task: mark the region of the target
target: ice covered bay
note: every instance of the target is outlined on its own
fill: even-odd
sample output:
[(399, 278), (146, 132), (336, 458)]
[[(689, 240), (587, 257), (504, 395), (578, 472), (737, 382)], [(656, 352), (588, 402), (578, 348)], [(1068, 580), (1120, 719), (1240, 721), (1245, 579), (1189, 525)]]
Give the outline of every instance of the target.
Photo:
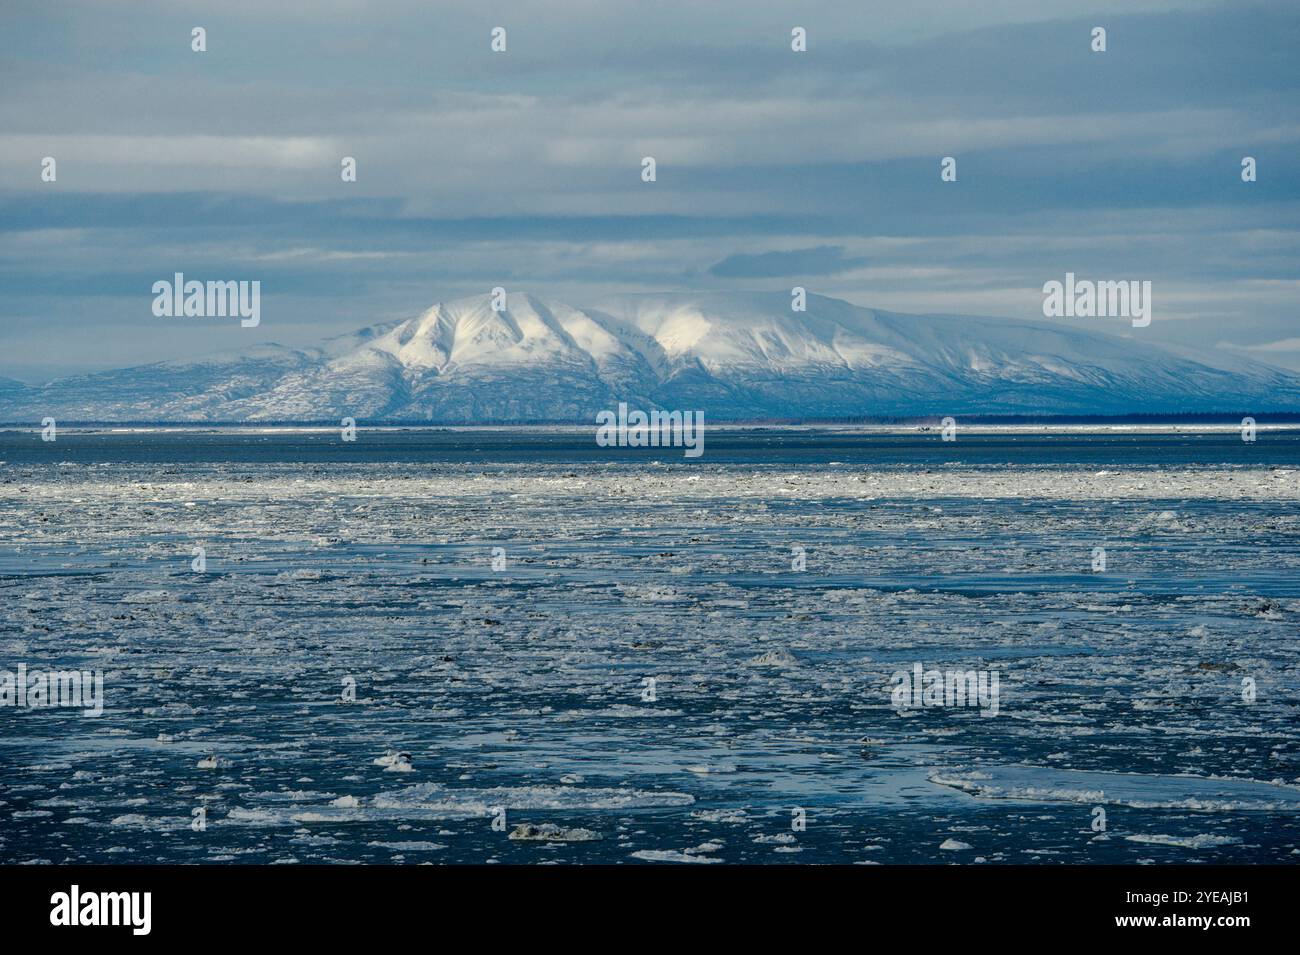
[[(45, 447), (32, 434), (0, 437), (0, 665), (103, 670), (104, 716), (54, 709), (0, 708), (0, 858), (6, 861), (844, 861), (1293, 861), (1300, 846), (1296, 642), (1300, 605), (1300, 448), (1287, 434), (1247, 447), (1230, 435), (1021, 438), (912, 439), (766, 434), (713, 442), (698, 462), (665, 451), (598, 453), (586, 435), (363, 435), (351, 446), (330, 435), (68, 435)], [(999, 715), (943, 707), (900, 713), (891, 705), (890, 676), (915, 664), (999, 671)], [(509, 837), (521, 823), (543, 828), (553, 838)], [(1095, 806), (1106, 808), (1107, 832), (1092, 830)], [(1106, 548), (1106, 571), (1092, 570), (1094, 548)]]

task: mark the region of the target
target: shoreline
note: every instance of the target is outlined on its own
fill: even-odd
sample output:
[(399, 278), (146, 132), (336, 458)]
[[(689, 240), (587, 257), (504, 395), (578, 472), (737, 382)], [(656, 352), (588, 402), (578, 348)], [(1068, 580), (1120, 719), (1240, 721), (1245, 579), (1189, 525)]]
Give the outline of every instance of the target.
[[(1175, 422), (1139, 423), (1008, 423), (976, 422), (964, 424), (958, 419), (959, 431), (969, 434), (1233, 434), (1241, 432), (1241, 423), (1197, 423)], [(340, 431), (339, 426), (314, 424), (289, 425), (221, 424), (162, 424), (154, 425), (60, 424), (60, 433), (95, 434), (325, 434)], [(722, 423), (702, 426), (704, 431), (717, 434), (763, 432), (853, 435), (908, 435), (941, 432), (940, 424), (764, 424)], [(356, 431), (379, 432), (579, 434), (595, 433), (598, 425), (558, 424), (486, 424), (480, 425), (366, 424), (358, 422)], [(1300, 431), (1300, 421), (1271, 423), (1257, 422), (1256, 433)], [(42, 427), (29, 425), (0, 425), (0, 435), (39, 434)]]

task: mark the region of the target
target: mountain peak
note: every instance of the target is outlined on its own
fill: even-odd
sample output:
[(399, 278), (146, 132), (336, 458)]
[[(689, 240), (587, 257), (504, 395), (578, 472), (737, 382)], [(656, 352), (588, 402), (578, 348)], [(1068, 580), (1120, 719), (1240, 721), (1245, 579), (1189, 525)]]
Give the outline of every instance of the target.
[(63, 420), (336, 420), (341, 417), (457, 423), (527, 421), (592, 421), (596, 412), (626, 401), (636, 406), (702, 410), (710, 420), (859, 418), (943, 414), (1151, 414), (1300, 410), (1300, 377), (1234, 356), (1225, 360), (1051, 324), (945, 315), (906, 315), (863, 308), (829, 297), (808, 295), (806, 311), (794, 312), (787, 292), (693, 292), (614, 295), (581, 309), (525, 292), (512, 292), (498, 312), (489, 293), (437, 303), (416, 317), (364, 328), (303, 351), (267, 345), (193, 361), (164, 363), (54, 382), (42, 388), (0, 388), (0, 417), (12, 421), (52, 414)]

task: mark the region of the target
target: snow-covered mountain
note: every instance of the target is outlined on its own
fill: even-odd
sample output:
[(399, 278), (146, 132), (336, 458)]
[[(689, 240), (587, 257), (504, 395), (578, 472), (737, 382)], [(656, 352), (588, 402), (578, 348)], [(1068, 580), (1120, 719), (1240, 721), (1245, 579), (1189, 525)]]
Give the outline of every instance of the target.
[(631, 407), (701, 410), (709, 421), (1017, 413), (1092, 414), (1300, 411), (1300, 375), (1232, 356), (1203, 355), (1051, 324), (945, 315), (907, 315), (864, 308), (831, 298), (809, 295), (806, 312), (792, 312), (788, 294), (782, 293), (684, 293), (617, 296), (581, 309), (520, 293), (509, 296), (506, 311), (495, 312), (487, 295), (435, 305), (417, 318), (365, 328), (304, 350), (268, 345), (237, 352), (61, 379), (39, 388), (0, 379), (0, 421), (36, 421), (48, 414), (61, 421), (333, 421), (340, 419), (434, 422), (592, 421), (596, 412), (626, 400)]

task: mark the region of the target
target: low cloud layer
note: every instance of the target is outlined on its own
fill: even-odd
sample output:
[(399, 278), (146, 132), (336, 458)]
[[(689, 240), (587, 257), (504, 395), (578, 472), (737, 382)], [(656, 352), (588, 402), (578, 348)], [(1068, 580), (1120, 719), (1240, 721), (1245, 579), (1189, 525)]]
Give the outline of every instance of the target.
[(865, 266), (868, 260), (864, 257), (846, 257), (843, 246), (818, 246), (810, 248), (752, 254), (740, 254), (732, 255), (710, 267), (709, 273), (715, 277), (728, 278), (767, 278), (793, 276), (820, 276), (840, 274)]

